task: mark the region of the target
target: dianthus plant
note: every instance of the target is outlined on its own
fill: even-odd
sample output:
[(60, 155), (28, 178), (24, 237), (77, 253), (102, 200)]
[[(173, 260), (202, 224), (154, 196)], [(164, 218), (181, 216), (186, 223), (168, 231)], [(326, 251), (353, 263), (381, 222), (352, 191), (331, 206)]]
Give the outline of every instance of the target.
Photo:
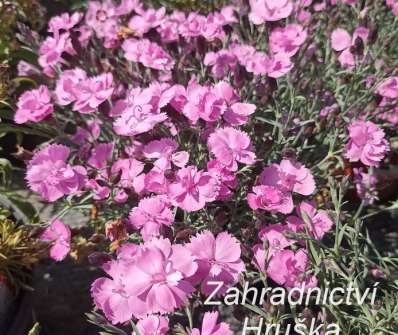
[[(61, 219), (68, 211), (79, 209), (89, 218), (89, 225), (96, 234), (91, 241), (107, 238), (89, 258), (102, 268), (104, 275), (93, 282), (91, 292), (96, 312), (89, 318), (111, 333), (148, 335), (159, 334), (227, 335), (240, 332), (243, 322), (277, 324), (287, 332), (290, 326), (317, 324), (327, 334), (330, 325), (337, 324), (344, 334), (397, 334), (396, 284), (393, 280), (396, 258), (373, 244), (368, 228), (380, 211), (394, 209), (393, 199), (378, 192), (388, 183), (385, 171), (396, 163), (394, 136), (398, 122), (398, 67), (397, 4), (392, 1), (320, 1), (265, 0), (233, 1), (213, 13), (182, 12), (134, 0), (110, 1), (89, 1), (81, 12), (65, 13), (49, 20), (47, 38), (35, 41), (35, 35), (24, 36), (29, 48), (37, 57), (38, 65), (19, 63), (20, 76), (31, 76), (38, 85), (19, 95), (14, 120), (23, 130), (35, 129), (48, 138), (27, 164), (26, 180), (29, 188), (61, 209), (42, 236), (53, 245), (50, 255), (58, 261), (66, 257), (76, 238)], [(366, 302), (341, 305), (310, 303), (306, 305), (274, 304), (267, 298), (258, 304), (248, 298), (233, 306), (233, 317), (221, 321), (226, 306), (205, 304), (209, 297), (221, 301), (234, 289), (242, 292), (247, 282), (255, 288), (324, 289), (355, 287)], [(373, 300), (368, 289), (379, 285)], [(221, 283), (214, 295), (215, 282)]]

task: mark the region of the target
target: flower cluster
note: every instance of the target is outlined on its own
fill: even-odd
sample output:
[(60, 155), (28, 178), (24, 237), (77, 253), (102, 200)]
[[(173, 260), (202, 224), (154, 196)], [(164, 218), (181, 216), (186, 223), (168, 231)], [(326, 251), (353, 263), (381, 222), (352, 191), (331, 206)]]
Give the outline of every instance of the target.
[(351, 49), (355, 49), (356, 43), (360, 43), (364, 44), (367, 42), (369, 35), (369, 29), (361, 26), (357, 28), (354, 32), (352, 37), (345, 29), (339, 28), (335, 29), (332, 33), (331, 38), (331, 45), (334, 50), (340, 52), (338, 59), (342, 67), (351, 69), (356, 65), (355, 55)]
[[(208, 230), (194, 238), (187, 245), (171, 244), (169, 240), (164, 238), (153, 238), (149, 241), (139, 246), (132, 244), (126, 244), (118, 250), (117, 259), (108, 262), (103, 265), (103, 269), (111, 278), (98, 278), (92, 285), (92, 293), (96, 306), (101, 309), (109, 320), (116, 324), (126, 322), (133, 317), (142, 318), (148, 315), (164, 314), (172, 312), (187, 304), (187, 300), (194, 293), (196, 284), (200, 286), (203, 294), (209, 294), (208, 281), (217, 280), (224, 283), (224, 290), (235, 284), (239, 276), (244, 270), (244, 265), (240, 258), (241, 254), (239, 242), (228, 233), (221, 233), (216, 238)], [(153, 326), (154, 320), (148, 320), (142, 319), (141, 325), (149, 323)], [(156, 319), (156, 323), (165, 323), (165, 319)]]
[(212, 67), (212, 73), (215, 78), (221, 79), (227, 77), (231, 71), (238, 80), (241, 75), (238, 70), (243, 67), (247, 72), (256, 76), (265, 75), (274, 78), (278, 78), (288, 73), (294, 67), (291, 59), (299, 50), (308, 35), (304, 27), (298, 24), (290, 24), (285, 27), (272, 30), (269, 39), (270, 53), (266, 54), (265, 52), (259, 51), (254, 47), (236, 42), (230, 45), (229, 49), (223, 49), (216, 52), (208, 52), (205, 57), (204, 64)]
[[(367, 18), (367, 8), (357, 12), (361, 20), (350, 26), (339, 23), (320, 30), (316, 19), (343, 6), (352, 10), (356, 0), (322, 2), (281, 0), (231, 1), (229, 5), (206, 15), (152, 7), (138, 0), (88, 1), (87, 12), (56, 15), (50, 20), (46, 36), (38, 46), (30, 46), (37, 55), (39, 68), (24, 61), (18, 67), (21, 75), (38, 78), (38, 85), (19, 96), (13, 121), (25, 130), (35, 127), (50, 140), (36, 149), (27, 165), (26, 179), (29, 188), (44, 200), (63, 206), (62, 215), (71, 209), (91, 210), (90, 221), (98, 236), (103, 236), (101, 269), (106, 273), (92, 284), (91, 293), (96, 306), (113, 325), (134, 321), (134, 332), (142, 335), (167, 334), (174, 326), (173, 313), (195, 310), (193, 301), (212, 295), (214, 281), (223, 283), (217, 294), (223, 297), (229, 288), (241, 285), (240, 278), (268, 281), (267, 285), (281, 285), (289, 290), (298, 287), (312, 288), (327, 277), (314, 258), (327, 257), (323, 249), (343, 221), (352, 216), (342, 214), (345, 190), (356, 190), (359, 216), (364, 206), (373, 206), (378, 195), (377, 170), (394, 147), (388, 142), (389, 128), (398, 125), (398, 79), (391, 70), (382, 75), (371, 73), (384, 66), (378, 52), (371, 52), (375, 37)], [(70, 229), (58, 215), (42, 233), (41, 239), (50, 243), (50, 256), (59, 262), (66, 257), (73, 245)], [(218, 311), (203, 311), (202, 329), (190, 324), (191, 335), (231, 335), (232, 331), (226, 323), (218, 323)], [(332, 248), (335, 253), (349, 228), (341, 233)], [(351, 91), (361, 97), (352, 99)], [(396, 11), (395, 4), (386, 3)]]
[(311, 195), (315, 190), (315, 184), (314, 179), (310, 171), (304, 166), (297, 162), (293, 162), (290, 160), (284, 160), (279, 164), (274, 164), (264, 169), (259, 178), (259, 184), (253, 187), (253, 193), (248, 193), (248, 202), (250, 207), (254, 210), (261, 209), (273, 212), (277, 212), (285, 214), (291, 213), (294, 208), (293, 200), (292, 196), (293, 192), (306, 196)]
[[(290, 288), (305, 286), (312, 287), (316, 285), (317, 281), (316, 277), (307, 275), (310, 263), (307, 252), (303, 247), (295, 252), (287, 248), (296, 243), (301, 244), (299, 239), (289, 239), (286, 235), (303, 233), (319, 240), (332, 228), (333, 223), (326, 211), (317, 209), (314, 203), (303, 201), (296, 207), (297, 216), (291, 215), (285, 219), (285, 224), (274, 224), (268, 225), (259, 232), (259, 237), (262, 243), (254, 246), (253, 251), (255, 259), (254, 263), (260, 270), (266, 272), (268, 276), (280, 285)], [(254, 210), (264, 210), (275, 213), (289, 214), (294, 210), (293, 192), (305, 196), (311, 195), (315, 190), (315, 181), (310, 171), (300, 163), (284, 160), (279, 164), (274, 164), (264, 169), (259, 178), (259, 185), (253, 187), (253, 193), (249, 193), (247, 199), (250, 207)]]

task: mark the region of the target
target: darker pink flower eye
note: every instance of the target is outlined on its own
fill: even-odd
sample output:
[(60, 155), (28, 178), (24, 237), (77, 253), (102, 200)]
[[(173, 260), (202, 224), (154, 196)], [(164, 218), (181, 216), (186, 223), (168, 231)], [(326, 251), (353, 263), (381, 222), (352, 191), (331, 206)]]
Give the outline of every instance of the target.
[(107, 15), (105, 10), (99, 10), (96, 15), (97, 20), (103, 22), (107, 20)]

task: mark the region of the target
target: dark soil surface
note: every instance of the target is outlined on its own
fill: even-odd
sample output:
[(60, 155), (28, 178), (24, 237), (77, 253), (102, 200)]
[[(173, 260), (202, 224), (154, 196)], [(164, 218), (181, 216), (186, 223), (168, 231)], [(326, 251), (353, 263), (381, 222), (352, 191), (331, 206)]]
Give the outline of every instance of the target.
[(35, 272), (33, 302), (35, 315), (43, 330), (43, 335), (96, 335), (99, 331), (98, 327), (92, 325), (86, 320), (85, 313), (89, 312), (92, 308), (92, 304), (90, 296), (90, 284), (101, 274), (98, 270), (87, 264), (76, 265), (70, 259), (61, 263), (57, 263), (49, 261), (39, 266)]

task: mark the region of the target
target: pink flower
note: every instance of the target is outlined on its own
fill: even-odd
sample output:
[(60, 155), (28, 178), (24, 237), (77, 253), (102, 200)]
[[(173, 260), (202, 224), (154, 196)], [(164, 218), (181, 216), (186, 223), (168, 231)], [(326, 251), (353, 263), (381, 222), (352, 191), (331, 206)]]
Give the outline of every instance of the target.
[(232, 170), (235, 171), (238, 167), (237, 162), (248, 165), (254, 164), (256, 157), (254, 151), (253, 153), (249, 136), (244, 132), (231, 127), (226, 127), (224, 128), (220, 128), (211, 134), (208, 140), (208, 147), (210, 152), (215, 156), (218, 161)]
[(162, 196), (156, 196), (158, 197), (147, 198), (141, 199), (138, 205), (138, 207), (134, 207), (131, 211), (129, 215), (129, 223), (135, 228), (141, 230), (141, 234), (145, 242), (154, 237), (158, 237), (160, 234), (160, 229), (163, 225), (166, 226), (171, 226), (174, 221), (174, 216), (168, 204)]
[(105, 39), (105, 47), (113, 47), (117, 45), (119, 39), (117, 33), (119, 29), (118, 24), (118, 10), (114, 4), (111, 0), (108, 0), (103, 2), (95, 1), (89, 1), (85, 19), (87, 25), (94, 30), (98, 38)]
[(293, 68), (293, 64), (287, 54), (283, 53), (278, 53), (273, 55), (272, 55), (266, 63), (266, 71), (268, 76), (274, 78), (278, 78), (283, 76), (289, 72)]
[(205, 21), (203, 21), (203, 24), (201, 28), (201, 36), (203, 36), (206, 40), (211, 42), (217, 39), (222, 40), (224, 39), (225, 35), (223, 28), (223, 23), (225, 22), (220, 22), (218, 17), (212, 13), (210, 13), (207, 17)]
[(124, 159), (120, 158), (113, 163), (111, 170), (112, 175), (116, 175), (120, 173), (120, 179), (118, 183), (121, 187), (129, 189), (134, 188), (137, 183), (140, 176), (144, 170), (144, 163), (132, 158)]
[(192, 12), (191, 11), (183, 24), (179, 26), (179, 31), (182, 36), (186, 38), (193, 37), (197, 37), (201, 35), (202, 28), (204, 25), (206, 21), (206, 17), (202, 15)]
[(143, 10), (140, 0), (121, 0), (115, 10), (115, 14), (118, 16), (122, 16), (131, 14), (134, 11), (140, 14)]
[[(138, 321), (136, 325), (140, 333), (140, 335), (166, 335), (169, 330), (169, 322), (168, 318), (161, 316), (154, 315), (150, 315)], [(134, 331), (132, 335), (137, 335)]]
[(354, 180), (358, 196), (367, 204), (372, 204), (378, 199), (378, 195), (377, 186), (378, 179), (376, 175), (369, 172), (368, 173), (364, 172), (362, 168), (356, 169), (353, 170), (354, 174)]
[(249, 193), (247, 196), (247, 200), (250, 207), (254, 210), (262, 209), (274, 213), (279, 213), (287, 214), (291, 212), (294, 208), (292, 196), (289, 192), (285, 192), (281, 190), (274, 186), (265, 185), (253, 186), (253, 193)]
[(240, 98), (234, 90), (232, 86), (226, 82), (222, 81), (215, 85), (214, 89), (216, 94), (223, 99), (226, 105), (226, 108), (224, 112), (223, 117), (229, 124), (234, 126), (238, 125), (242, 125), (248, 122), (249, 116), (255, 112), (256, 108), (255, 104), (243, 103), (240, 102)]
[(398, 77), (392, 77), (385, 80), (379, 85), (377, 89), (377, 93), (386, 98), (393, 99), (394, 99), (398, 98)]
[(80, 25), (80, 26), (74, 29), (74, 30), (78, 35), (78, 40), (80, 44), (83, 48), (87, 47), (88, 43), (89, 43), (93, 33), (92, 29), (89, 26), (85, 25)]
[(227, 5), (222, 8), (220, 12), (216, 12), (215, 15), (217, 15), (219, 18), (221, 24), (224, 25), (231, 24), (239, 22), (236, 16), (236, 13), (237, 9), (232, 5)]
[(157, 28), (157, 30), (161, 37), (162, 43), (170, 43), (178, 40), (180, 35), (179, 34), (179, 26), (185, 22), (185, 13), (180, 11), (174, 11), (171, 15), (167, 16), (162, 20)]
[[(120, 27), (117, 20), (115, 19), (112, 19), (105, 21), (102, 26), (102, 32), (101, 34), (103, 35), (104, 43), (103, 44), (105, 48), (114, 48), (119, 47), (120, 43), (120, 39), (118, 34), (120, 30)], [(99, 35), (97, 30), (97, 36), (100, 37), (100, 33)]]
[(119, 204), (123, 204), (123, 203), (127, 202), (129, 196), (128, 195), (124, 190), (118, 190), (115, 195), (114, 198), (115, 202)]
[(31, 76), (40, 74), (40, 70), (35, 66), (23, 60), (20, 60), (18, 63), (17, 68), (18, 72), (18, 76)]
[(198, 267), (194, 256), (190, 253), (189, 249), (181, 245), (171, 245), (170, 241), (166, 239), (161, 238), (159, 239), (153, 239), (149, 242), (143, 245), (141, 251), (136, 257), (131, 273), (134, 275), (133, 284), (139, 297), (146, 303), (146, 313), (167, 313), (172, 312), (186, 304), (189, 295), (195, 290), (187, 279), (196, 273)]
[(310, 22), (312, 15), (310, 11), (303, 9), (299, 10), (297, 17), (298, 22), (299, 22), (303, 24), (308, 24)]
[(174, 61), (172, 57), (157, 44), (147, 39), (139, 39), (141, 40), (131, 38), (124, 41), (122, 45), (122, 49), (124, 50), (126, 59), (133, 62), (137, 62), (141, 63), (146, 67), (152, 68), (157, 70), (170, 71), (174, 66)]
[(48, 26), (49, 26), (48, 31), (53, 33), (55, 35), (59, 34), (60, 30), (68, 31), (78, 24), (82, 18), (84, 14), (76, 12), (71, 15), (68, 13), (64, 13), (58, 16), (55, 16), (50, 19)]
[(244, 45), (238, 45), (234, 44), (231, 48), (234, 53), (238, 58), (241, 65), (244, 66), (247, 72), (252, 73), (257, 76), (267, 75), (274, 78), (278, 78), (286, 74), (293, 68), (293, 64), (290, 59), (289, 55), (283, 52), (276, 53), (269, 56), (265, 53), (260, 51), (256, 51), (253, 47)]
[(255, 24), (258, 25), (263, 23), (267, 21), (277, 21), (287, 17), (292, 13), (293, 9), (293, 3), (288, 0), (250, 0), (250, 7), (251, 11), (249, 15), (249, 19)]
[(224, 112), (225, 108), (225, 104), (223, 99), (217, 95), (215, 91), (209, 86), (204, 86), (200, 85), (194, 81), (190, 81), (187, 88), (185, 92), (181, 92), (185, 95), (185, 103), (182, 109), (182, 113), (195, 125), (200, 118), (208, 122), (213, 122), (217, 121)]
[(212, 66), (212, 73), (215, 78), (220, 79), (227, 77), (230, 71), (235, 69), (237, 65), (237, 59), (235, 55), (231, 51), (225, 50), (221, 50), (217, 52), (211, 52), (207, 53), (204, 60), (204, 64), (207, 66)]
[(173, 153), (173, 155), (171, 156), (171, 160), (175, 166), (182, 168), (185, 167), (189, 160), (189, 153), (186, 151), (180, 151)]
[(285, 191), (293, 192), (308, 196), (315, 191), (315, 182), (310, 170), (300, 163), (290, 160), (285, 159), (279, 164), (274, 164), (264, 169), (260, 176), (260, 183), (263, 185), (273, 186)]
[(386, 154), (389, 150), (389, 144), (385, 138), (385, 133), (379, 126), (370, 121), (354, 121), (349, 126), (349, 141), (346, 147), (346, 157), (352, 162), (360, 161), (367, 166), (378, 166)]
[[(161, 195), (166, 195), (168, 191), (169, 184), (170, 184), (169, 180), (165, 177), (165, 172), (154, 167), (153, 169), (146, 174), (144, 178), (142, 192), (144, 191), (150, 193), (155, 193)], [(136, 186), (135, 188), (138, 193)]]
[[(262, 229), (259, 233), (259, 237), (262, 242), (261, 244), (258, 244), (253, 247), (253, 251), (255, 259), (255, 264), (261, 271), (265, 271), (265, 266), (269, 259), (277, 253), (285, 249), (296, 241), (288, 239), (284, 234), (289, 231), (288, 227), (280, 224), (272, 224)], [(264, 249), (264, 242), (266, 242), (266, 249)]]
[(77, 127), (76, 132), (72, 138), (72, 142), (76, 144), (83, 144), (87, 141), (91, 141), (95, 142), (99, 137), (101, 133), (101, 128), (102, 122), (99, 120), (95, 120), (91, 121), (86, 121), (87, 128)]
[(98, 183), (99, 180), (100, 182), (100, 179), (96, 180), (95, 179), (92, 179), (88, 180), (85, 186), (87, 189), (91, 189), (94, 191), (94, 195), (93, 199), (96, 200), (100, 200), (107, 199), (109, 196), (111, 192), (110, 188), (107, 186), (103, 186)]
[[(270, 59), (270, 58), (267, 54), (263, 52), (255, 51), (254, 53), (246, 58), (243, 63), (247, 72), (252, 73), (256, 76), (261, 76), (266, 75), (273, 74), (277, 75), (277, 63)], [(290, 60), (289, 63), (290, 66)]]
[(161, 23), (165, 15), (166, 10), (163, 6), (157, 10), (150, 8), (145, 11), (140, 11), (140, 15), (136, 15), (131, 18), (128, 24), (129, 28), (134, 31), (135, 35), (141, 36), (149, 31), (150, 29), (155, 28)]
[(63, 145), (52, 144), (46, 147), (35, 154), (28, 165), (26, 178), (28, 182), (30, 189), (39, 193), (46, 200), (50, 202), (54, 202), (65, 195), (74, 194), (78, 192), (84, 185), (86, 180), (86, 170), (81, 166), (72, 166), (66, 163), (70, 153), (70, 149)]
[(76, 68), (71, 70), (66, 70), (62, 72), (56, 84), (55, 94), (57, 99), (57, 103), (62, 106), (68, 105), (73, 102), (75, 102), (80, 94), (80, 89), (78, 85), (87, 79), (87, 75), (85, 71), (79, 68)]
[(394, 16), (398, 16), (398, 2), (395, 0), (386, 0), (386, 4), (391, 10)]
[(376, 279), (386, 279), (386, 274), (381, 270), (377, 268), (373, 268), (375, 269), (371, 269), (370, 272), (373, 278)]
[(41, 240), (45, 242), (51, 242), (50, 257), (56, 261), (61, 261), (65, 259), (68, 254), (70, 250), (71, 234), (70, 228), (62, 220), (56, 219), (52, 221), (49, 227), (47, 227), (40, 237)]
[(342, 67), (350, 69), (354, 67), (356, 63), (354, 54), (350, 51), (350, 47), (355, 44), (356, 39), (361, 39), (365, 43), (367, 39), (370, 31), (366, 28), (361, 26), (355, 30), (352, 39), (350, 34), (346, 30), (339, 28), (335, 29), (332, 33), (331, 39), (332, 47), (335, 51), (342, 51), (338, 58), (339, 62)]
[(201, 209), (205, 206), (207, 202), (211, 202), (215, 200), (218, 194), (219, 188), (218, 181), (210, 174), (201, 170), (198, 170), (196, 166), (189, 166), (179, 170), (177, 173), (175, 182), (169, 185), (167, 194), (173, 204), (187, 211), (196, 211)]
[(333, 222), (325, 210), (317, 210), (315, 202), (302, 202), (296, 209), (298, 217), (294, 216), (289, 216), (287, 219), (287, 224), (289, 229), (295, 233), (304, 232), (308, 230), (311, 235), (317, 240), (321, 240), (326, 233), (330, 231), (333, 226)]
[(91, 166), (97, 169), (102, 169), (106, 167), (107, 165), (107, 161), (111, 158), (113, 150), (113, 143), (97, 143), (91, 152), (91, 155), (88, 160), (87, 163)]
[(114, 324), (127, 322), (134, 316), (140, 316), (146, 314), (146, 306), (145, 302), (137, 297), (137, 290), (136, 286), (137, 276), (134, 272), (130, 263), (125, 261), (112, 261), (104, 264), (103, 268), (110, 278), (104, 277), (99, 278), (94, 281), (91, 287), (91, 294), (97, 307), (103, 311), (107, 319), (111, 321)]
[(205, 313), (202, 324), (201, 332), (200, 330), (196, 328), (192, 329), (192, 331), (191, 335), (233, 335), (232, 331), (230, 329), (229, 325), (223, 322), (218, 324), (217, 323), (218, 318), (219, 314), (215, 311), (216, 312), (209, 312)]
[(264, 169), (259, 178), (260, 185), (253, 187), (253, 193), (249, 193), (247, 197), (248, 204), (253, 210), (262, 209), (272, 212), (279, 212), (285, 214), (290, 213), (293, 209), (293, 201), (291, 193), (292, 192), (298, 193), (304, 195), (309, 195), (313, 193), (315, 189), (315, 184), (313, 176), (309, 170), (299, 163), (288, 160), (282, 160), (280, 164), (274, 164)]
[(141, 113), (159, 114), (161, 108), (165, 107), (170, 102), (174, 95), (174, 89), (167, 84), (161, 84), (154, 82), (148, 87), (143, 89), (138, 87), (127, 91), (126, 98), (116, 101), (109, 114), (110, 116), (115, 117), (120, 116), (126, 113), (131, 113), (131, 109), (136, 109), (134, 113), (138, 115)]
[(278, 27), (271, 31), (269, 40), (270, 48), (273, 53), (281, 53), (285, 54), (290, 57), (294, 56), (304, 42), (307, 36), (307, 32), (301, 25), (295, 24), (290, 24), (283, 28)]
[(159, 85), (153, 85), (145, 89), (136, 88), (129, 92), (127, 99), (118, 101), (112, 110), (112, 116), (120, 116), (114, 123), (113, 128), (118, 135), (129, 136), (133, 136), (147, 132), (151, 130), (159, 123), (164, 122), (167, 118), (167, 114), (161, 112), (161, 108), (165, 107), (170, 101), (172, 97), (172, 91), (167, 85), (163, 86), (158, 84)]
[(241, 65), (246, 67), (247, 60), (251, 58), (256, 53), (256, 49), (253, 46), (234, 43), (230, 46), (229, 50), (236, 56), (238, 60)]
[(351, 35), (345, 30), (341, 28), (337, 28), (332, 32), (331, 39), (332, 48), (336, 51), (342, 51), (350, 47), (351, 45)]
[(323, 107), (320, 111), (319, 114), (321, 118), (326, 118), (330, 115), (332, 115), (338, 112), (339, 111), (339, 107), (335, 102), (335, 104), (328, 106)]
[(153, 165), (163, 171), (167, 170), (171, 168), (171, 162), (173, 162), (176, 166), (183, 167), (185, 166), (189, 158), (189, 154), (186, 152), (177, 152), (178, 144), (173, 139), (169, 138), (164, 138), (160, 140), (155, 140), (148, 143), (143, 149), (144, 157), (151, 159), (156, 159)]
[(24, 93), (20, 96), (17, 105), (17, 110), (15, 114), (14, 121), (19, 124), (25, 123), (29, 121), (37, 123), (44, 119), (53, 112), (54, 108), (51, 102), (51, 98), (50, 93), (47, 86), (42, 85), (37, 89), (32, 90)]
[(298, 288), (302, 287), (307, 288), (315, 287), (317, 283), (317, 277), (307, 274), (310, 266), (310, 262), (307, 253), (304, 249), (300, 249), (296, 252), (288, 250), (280, 251), (273, 256), (270, 261), (267, 268), (266, 273), (274, 282), (287, 288)]
[(53, 76), (55, 73), (55, 69), (57, 65), (64, 63), (62, 55), (65, 52), (71, 55), (75, 55), (75, 51), (72, 45), (69, 33), (63, 33), (63, 34), (52, 37), (49, 36), (42, 44), (39, 51), (39, 57), (38, 61), (40, 65), (44, 70), (44, 73), (49, 76)]
[(226, 232), (222, 232), (215, 238), (210, 231), (207, 230), (191, 238), (190, 243), (186, 246), (196, 258), (199, 268), (192, 281), (201, 283), (201, 292), (208, 295), (213, 291), (212, 286), (207, 283), (210, 281), (219, 281), (225, 283), (219, 293), (223, 294), (226, 290), (237, 282), (239, 276), (245, 269), (244, 263), (241, 259), (241, 250), (239, 241), (233, 236)]
[(398, 108), (390, 108), (392, 109), (387, 109), (387, 110), (383, 112), (378, 114), (378, 118), (381, 120), (384, 120), (388, 122), (392, 125), (396, 127), (398, 127)]
[(113, 77), (111, 73), (104, 73), (98, 76), (89, 78), (83, 81), (80, 81), (75, 90), (76, 97), (76, 101), (74, 105), (74, 110), (84, 114), (89, 113), (95, 112), (101, 104), (107, 100), (112, 96), (114, 89)]
[(338, 58), (338, 60), (342, 67), (346, 68), (351, 69), (355, 66), (355, 57), (351, 51), (349, 50), (351, 49), (344, 49), (346, 50), (342, 51)]
[(356, 39), (360, 39), (365, 43), (367, 40), (369, 36), (370, 31), (369, 30), (369, 29), (363, 26), (360, 26), (356, 28), (353, 34), (352, 43), (353, 44), (354, 44)]
[[(259, 234), (258, 234), (260, 239), (263, 243), (256, 246), (254, 246), (262, 250), (263, 254), (257, 261), (259, 268), (263, 270), (265, 262), (277, 253), (285, 249), (294, 243), (294, 240), (291, 240), (286, 237), (285, 234), (290, 231), (288, 227), (280, 224), (273, 224), (267, 226), (261, 230)], [(264, 250), (263, 244), (265, 242), (267, 242), (267, 250)], [(261, 258), (263, 261), (258, 262)], [(258, 254), (255, 253), (255, 256), (258, 256)], [(264, 256), (267, 254), (267, 257)]]
[(229, 199), (232, 195), (232, 190), (237, 187), (237, 179), (235, 174), (217, 160), (212, 160), (207, 163), (207, 169), (208, 173), (218, 180), (220, 187), (217, 197), (217, 200), (225, 200)]
[(202, 36), (208, 41), (214, 41), (216, 38), (221, 40), (224, 38), (225, 34), (223, 30), (223, 25), (227, 24), (225, 17), (221, 14), (210, 13), (207, 17), (196, 13), (190, 13), (185, 21), (181, 23), (179, 27), (179, 31), (182, 36), (186, 38), (192, 38)]

